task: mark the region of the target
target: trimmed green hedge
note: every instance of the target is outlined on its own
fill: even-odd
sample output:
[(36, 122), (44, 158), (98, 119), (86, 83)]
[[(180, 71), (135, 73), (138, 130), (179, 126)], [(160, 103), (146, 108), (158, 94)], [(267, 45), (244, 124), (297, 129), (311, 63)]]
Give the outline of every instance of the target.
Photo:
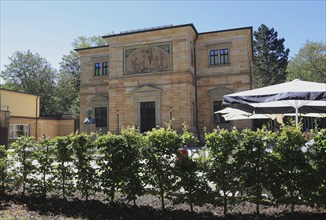
[[(124, 196), (125, 202), (136, 201), (137, 197), (147, 193), (151, 193), (160, 197), (162, 209), (166, 208), (163, 199), (167, 198), (176, 203), (185, 202), (189, 204), (192, 212), (194, 204), (210, 203), (223, 206), (226, 215), (230, 205), (245, 201), (255, 202), (257, 206), (257, 214), (259, 214), (259, 205), (266, 200), (276, 205), (285, 204), (291, 205), (293, 212), (295, 204), (305, 204), (310, 206), (326, 208), (326, 128), (314, 133), (314, 143), (305, 153), (302, 149), (306, 141), (299, 128), (284, 126), (280, 132), (274, 133), (263, 130), (252, 131), (248, 130), (239, 131), (235, 129), (229, 130), (217, 128), (205, 134), (205, 146), (188, 156), (184, 156), (179, 152), (179, 148), (190, 143), (194, 144), (198, 141), (185, 125), (183, 132), (179, 134), (170, 128), (157, 128), (143, 135), (134, 126), (122, 130), (120, 135), (110, 133), (106, 134), (93, 134), (77, 133), (62, 137), (57, 137), (51, 140), (21, 137), (11, 145), (12, 152), (0, 147), (0, 169), (1, 193), (17, 190), (23, 194), (27, 193), (44, 196), (55, 195), (63, 197), (73, 197), (77, 191), (86, 200), (98, 193), (103, 193), (109, 202), (113, 202), (117, 197), (117, 193)], [(272, 196), (267, 198), (261, 195), (267, 194)]]

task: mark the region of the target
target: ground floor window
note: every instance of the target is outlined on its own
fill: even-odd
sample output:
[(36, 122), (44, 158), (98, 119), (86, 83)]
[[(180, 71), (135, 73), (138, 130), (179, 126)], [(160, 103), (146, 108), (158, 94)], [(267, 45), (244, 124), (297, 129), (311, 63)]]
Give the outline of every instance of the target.
[(107, 107), (95, 107), (95, 121), (96, 127), (107, 127)]
[(9, 135), (10, 134), (9, 138), (12, 139), (16, 139), (21, 136), (29, 137), (29, 125), (27, 124), (14, 124), (10, 125), (10, 131)]
[(224, 117), (219, 113), (215, 113), (215, 112), (223, 109), (222, 105), (222, 101), (213, 101), (213, 120), (214, 124), (226, 123), (229, 121), (225, 121)]

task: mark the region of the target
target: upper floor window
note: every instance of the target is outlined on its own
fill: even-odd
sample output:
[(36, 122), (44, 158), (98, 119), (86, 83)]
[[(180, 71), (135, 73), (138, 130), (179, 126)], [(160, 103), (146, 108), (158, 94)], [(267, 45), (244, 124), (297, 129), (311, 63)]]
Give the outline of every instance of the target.
[(101, 63), (95, 63), (95, 76), (99, 76), (100, 75), (101, 67)]
[(210, 50), (210, 65), (217, 65), (218, 63), (218, 50)]
[(95, 121), (96, 127), (107, 127), (107, 108), (105, 107), (95, 107)]
[(220, 52), (220, 64), (228, 64), (228, 49), (221, 49)]
[(99, 63), (95, 63), (95, 76), (105, 75), (109, 75), (108, 74), (109, 69), (108, 62), (101, 62), (103, 63), (97, 62)]
[(21, 136), (23, 136), (28, 137), (29, 135), (29, 125), (27, 124), (14, 124), (10, 125), (10, 137), (8, 138), (12, 139), (16, 139)]
[(227, 48), (223, 48), (225, 49), (218, 49), (210, 50), (210, 65), (227, 64), (229, 63), (229, 52)]
[(108, 75), (108, 62), (103, 62), (102, 65), (102, 75)]

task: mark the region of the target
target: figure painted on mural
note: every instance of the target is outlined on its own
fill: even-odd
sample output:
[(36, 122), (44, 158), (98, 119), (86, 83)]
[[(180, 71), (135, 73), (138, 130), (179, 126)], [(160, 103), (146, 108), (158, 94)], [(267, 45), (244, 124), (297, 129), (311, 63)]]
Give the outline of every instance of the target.
[(86, 111), (87, 115), (87, 117), (84, 121), (84, 124), (94, 124), (94, 120), (91, 115), (92, 115), (92, 110), (91, 109), (87, 109)]
[[(171, 67), (170, 62), (169, 45), (161, 45), (157, 46), (151, 46), (143, 47), (135, 49), (130, 49), (126, 50), (126, 72), (129, 73), (142, 73), (155, 72), (169, 70)], [(166, 48), (166, 46), (168, 48), (168, 52)]]

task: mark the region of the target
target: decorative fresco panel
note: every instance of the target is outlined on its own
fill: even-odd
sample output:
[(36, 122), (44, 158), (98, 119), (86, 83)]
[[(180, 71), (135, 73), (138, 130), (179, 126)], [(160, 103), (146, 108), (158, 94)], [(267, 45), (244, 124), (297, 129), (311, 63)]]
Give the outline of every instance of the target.
[(171, 43), (161, 43), (159, 44), (154, 44), (143, 46), (130, 48), (126, 48), (124, 52), (124, 73), (126, 74), (141, 73), (145, 73), (158, 72), (172, 70), (172, 60), (171, 47)]

